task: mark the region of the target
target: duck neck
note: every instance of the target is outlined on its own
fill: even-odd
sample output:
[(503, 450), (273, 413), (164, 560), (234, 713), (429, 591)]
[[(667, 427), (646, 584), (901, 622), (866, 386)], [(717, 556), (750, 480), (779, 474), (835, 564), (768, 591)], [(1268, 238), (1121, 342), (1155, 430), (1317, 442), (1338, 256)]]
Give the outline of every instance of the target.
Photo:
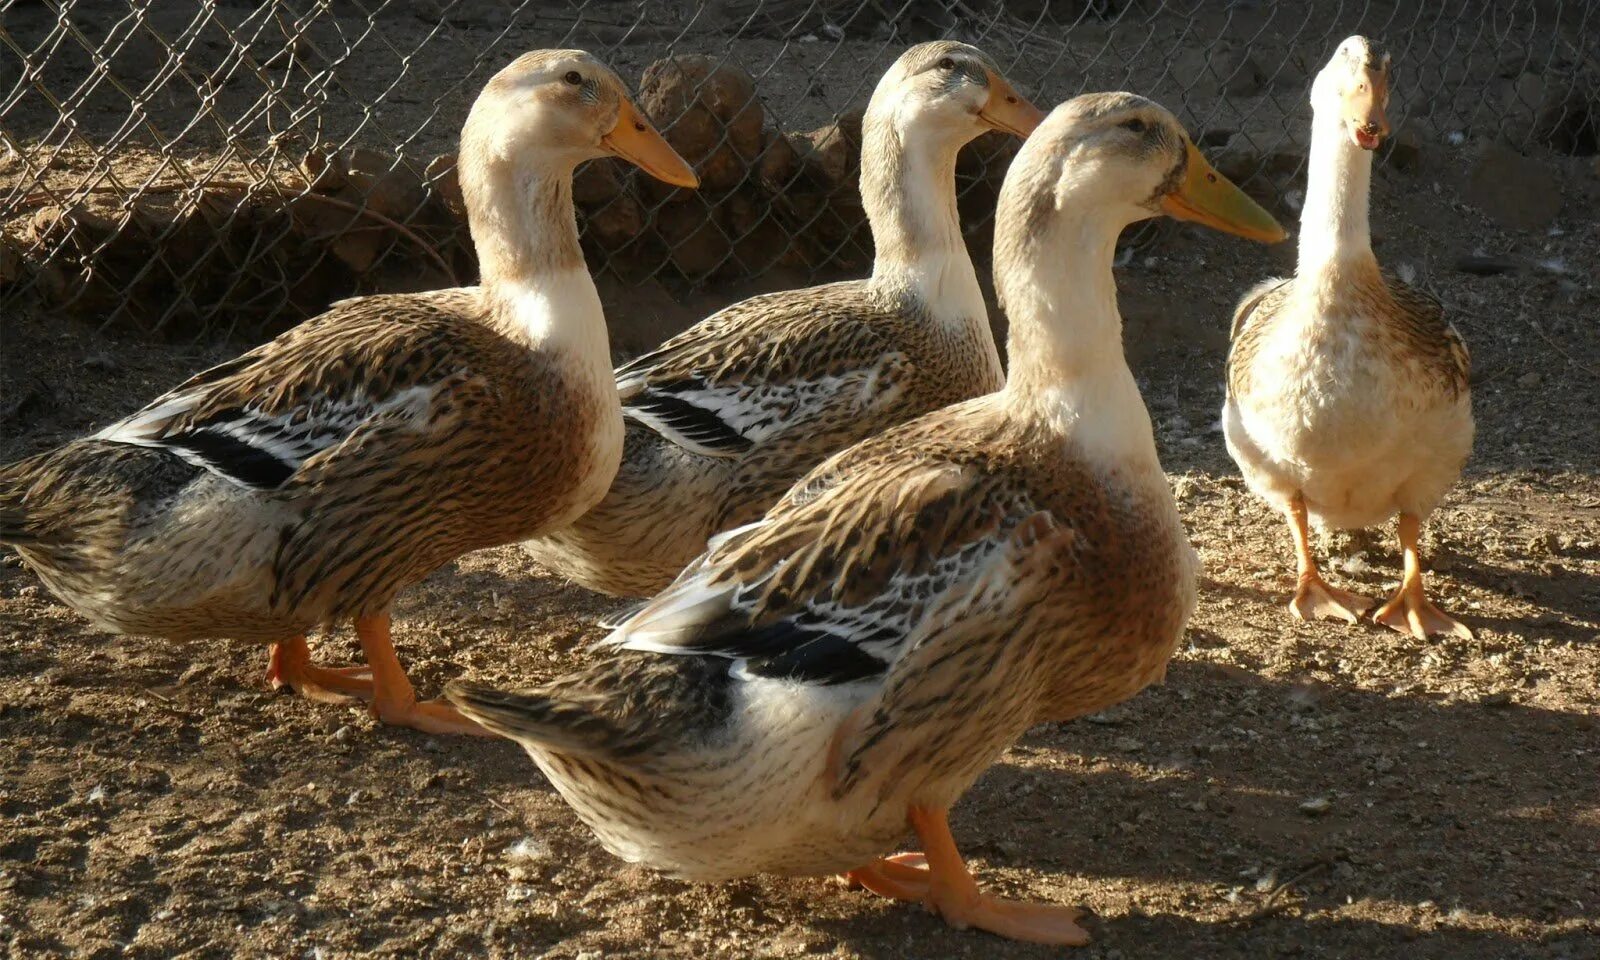
[(1332, 280), (1356, 271), (1366, 271), (1376, 267), (1370, 241), (1369, 208), (1372, 154), (1351, 142), (1338, 115), (1324, 111), (1314, 116), (1305, 204), (1302, 211), (1298, 256), (1298, 274), (1303, 277)]
[(600, 300), (581, 253), (572, 197), (572, 169), (564, 166), (539, 166), (520, 158), (510, 157), (462, 166), (461, 183), (472, 237), (479, 261), (482, 293), (487, 302), (489, 322), (505, 336), (533, 350), (564, 345), (609, 370), (609, 348)]
[(1121, 323), (1112, 268), (1118, 226), (1088, 217), (1069, 217), (1051, 228), (1050, 236), (1025, 237), (1021, 251), (997, 251), (996, 281), (1009, 321), (1007, 391), (1020, 398), (1038, 395), (1061, 384), (1103, 377), (1110, 368), (1127, 368), (1122, 354)]
[(959, 323), (981, 322), (987, 331), (987, 315), (977, 278), (961, 232), (955, 193), (956, 160), (961, 144), (937, 131), (920, 131), (915, 124), (897, 124), (895, 116), (868, 114), (863, 127), (862, 199), (874, 239), (875, 261), (870, 283), (875, 289), (911, 296), (928, 306), (936, 317)]
[(1124, 223), (1092, 210), (1076, 217), (1069, 212), (1044, 235), (1021, 236), (1018, 248), (996, 250), (996, 283), (1010, 323), (1008, 344), (1009, 370), (1002, 401), (1016, 414), (1045, 422), (1053, 432), (1066, 434), (1102, 461), (1154, 461), (1155, 453), (1148, 415), (1123, 353), (1122, 328), (1112, 267), (1116, 240)]

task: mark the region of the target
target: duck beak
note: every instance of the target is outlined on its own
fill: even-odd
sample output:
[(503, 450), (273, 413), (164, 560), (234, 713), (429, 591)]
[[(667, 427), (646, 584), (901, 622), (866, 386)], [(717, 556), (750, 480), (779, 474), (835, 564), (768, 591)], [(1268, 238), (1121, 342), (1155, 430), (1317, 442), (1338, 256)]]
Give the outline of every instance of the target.
[(1377, 69), (1363, 69), (1361, 84), (1347, 95), (1346, 99), (1349, 112), (1348, 123), (1351, 139), (1356, 146), (1369, 151), (1377, 148), (1390, 132), (1385, 106), (1388, 97), (1387, 88), (1387, 66)]
[(991, 128), (1009, 133), (1025, 139), (1045, 118), (1046, 114), (1017, 92), (1007, 79), (992, 71), (988, 71), (989, 96), (985, 105), (978, 113), (979, 119)]
[(685, 188), (698, 188), (699, 180), (693, 169), (665, 140), (644, 117), (635, 105), (627, 99), (622, 99), (616, 124), (612, 130), (601, 138), (601, 146), (612, 154), (632, 163), (651, 176), (666, 183)]
[(1186, 145), (1188, 157), (1183, 181), (1178, 188), (1161, 200), (1162, 211), (1175, 219), (1191, 221), (1261, 242), (1274, 243), (1287, 238), (1287, 232), (1271, 215), (1235, 185), (1216, 171), (1191, 142)]

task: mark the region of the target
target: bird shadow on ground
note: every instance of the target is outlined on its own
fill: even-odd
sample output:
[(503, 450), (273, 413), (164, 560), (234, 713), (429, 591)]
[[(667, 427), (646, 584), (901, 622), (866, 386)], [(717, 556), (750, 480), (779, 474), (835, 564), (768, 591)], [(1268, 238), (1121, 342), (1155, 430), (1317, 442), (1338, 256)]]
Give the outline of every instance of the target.
[[(1358, 945), (1370, 955), (1544, 957), (1564, 956), (1552, 943), (1471, 929), (1473, 916), (1491, 915), (1533, 928), (1542, 924), (1575, 931), (1573, 945), (1600, 934), (1592, 907), (1600, 892), (1592, 867), (1600, 853), (1600, 808), (1594, 790), (1600, 727), (1597, 717), (1515, 704), (1492, 705), (1388, 695), (1341, 685), (1274, 680), (1224, 665), (1174, 662), (1166, 686), (1145, 693), (1112, 725), (1080, 721), (1037, 728), (958, 804), (952, 829), (987, 891), (1040, 898), (1041, 892), (1007, 888), (1015, 870), (1046, 875), (1045, 898), (1063, 901), (1154, 884), (1188, 890), (1186, 902), (1169, 906), (1117, 903), (1093, 924), (1099, 942), (1131, 956), (1205, 956), (1225, 942), (1246, 939), (1256, 956), (1311, 951), (1331, 930), (1346, 949)], [(940, 921), (912, 909), (883, 917), (869, 933), (847, 923), (822, 925), (866, 956), (902, 956), (904, 938), (925, 939)], [(994, 940), (980, 956), (1052, 956), (1048, 950)], [(1386, 906), (1382, 920), (1349, 916), (1370, 902)]]

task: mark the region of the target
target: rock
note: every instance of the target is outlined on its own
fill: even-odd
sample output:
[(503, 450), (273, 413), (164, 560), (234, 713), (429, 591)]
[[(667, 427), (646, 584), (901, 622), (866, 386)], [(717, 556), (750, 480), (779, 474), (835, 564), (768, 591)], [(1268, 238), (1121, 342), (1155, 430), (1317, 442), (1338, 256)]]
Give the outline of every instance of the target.
[(454, 153), (447, 153), (436, 156), (426, 167), (424, 173), (424, 183), (427, 189), (453, 213), (464, 216), (465, 206)]
[(1561, 205), (1560, 186), (1554, 174), (1545, 164), (1524, 156), (1497, 140), (1485, 140), (1480, 145), (1467, 188), (1467, 198), (1493, 219), (1510, 229), (1535, 230), (1548, 226), (1559, 213)]
[(364, 200), (369, 209), (395, 220), (404, 221), (414, 216), (427, 201), (427, 194), (420, 178), (404, 163), (387, 154), (363, 148), (355, 148), (346, 157), (346, 190), (354, 201)]
[(1211, 65), (1212, 72), (1218, 80), (1221, 94), (1230, 97), (1248, 97), (1260, 93), (1266, 80), (1266, 73), (1251, 53), (1243, 47), (1222, 47), (1213, 58)]
[[(325, 194), (333, 194), (345, 186), (347, 169), (343, 157), (329, 147), (313, 146), (307, 150), (300, 163), (300, 170), (305, 177), (310, 190)], [(450, 155), (453, 167), (454, 156)]]
[(606, 251), (617, 251), (632, 242), (645, 230), (646, 218), (639, 202), (632, 196), (626, 193), (619, 193), (608, 202), (582, 211), (582, 222), (585, 227), (584, 236)]
[(820, 173), (829, 186), (838, 186), (852, 180), (859, 167), (861, 144), (861, 112), (843, 113), (835, 122), (817, 128), (802, 135), (803, 146), (802, 161), (811, 171)]
[(666, 205), (656, 212), (654, 226), (671, 262), (683, 275), (692, 279), (704, 278), (720, 268), (727, 260), (731, 251), (731, 241), (714, 217), (714, 198), (701, 198), (699, 202)]
[(764, 135), (763, 149), (757, 167), (757, 176), (760, 183), (767, 190), (780, 193), (788, 189), (798, 170), (800, 162), (800, 152), (787, 134), (776, 130), (769, 130)]
[(1298, 805), (1298, 809), (1303, 813), (1312, 816), (1319, 816), (1328, 812), (1331, 808), (1331, 803), (1327, 797), (1316, 797), (1307, 800)]
[(728, 190), (742, 183), (762, 148), (763, 112), (752, 77), (741, 68), (701, 55), (681, 55), (656, 61), (646, 69), (640, 83), (640, 105), (674, 148), (697, 169), (703, 190)]
[(573, 185), (573, 196), (575, 203), (581, 207), (592, 208), (607, 204), (624, 190), (627, 167), (623, 161), (613, 158), (602, 158), (583, 164), (575, 173)]
[(1525, 72), (1518, 76), (1506, 93), (1503, 109), (1502, 134), (1513, 147), (1524, 148), (1531, 145), (1543, 146), (1563, 154), (1585, 156), (1600, 153), (1600, 98), (1586, 93), (1593, 85), (1580, 77), (1555, 73), (1542, 75)]

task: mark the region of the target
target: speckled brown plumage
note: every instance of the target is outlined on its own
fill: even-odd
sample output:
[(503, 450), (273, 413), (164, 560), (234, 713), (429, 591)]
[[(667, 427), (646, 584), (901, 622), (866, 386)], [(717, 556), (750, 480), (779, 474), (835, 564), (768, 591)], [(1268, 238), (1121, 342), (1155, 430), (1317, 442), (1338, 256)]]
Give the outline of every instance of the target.
[[(589, 821), (606, 823), (615, 836), (652, 830), (661, 807), (694, 804), (696, 784), (680, 770), (686, 744), (725, 744), (734, 755), (756, 745), (728, 739), (727, 723), (748, 681), (835, 687), (861, 709), (857, 733), (841, 744), (834, 802), (892, 810), (908, 796), (957, 795), (1030, 725), (1101, 710), (1160, 678), (1193, 601), (1193, 559), (1161, 490), (1144, 499), (1075, 456), (1045, 424), (1020, 419), (992, 396), (944, 409), (858, 444), (819, 467), (751, 529), (732, 535), (707, 554), (673, 590), (727, 598), (727, 612), (689, 625), (685, 635), (651, 640), (701, 655), (684, 657), (621, 651), (580, 672), (518, 695), (453, 685), (451, 696), (474, 717), (548, 747), (540, 763), (570, 771), (558, 785)], [(760, 776), (789, 777), (827, 743), (801, 738), (796, 754)], [(806, 859), (820, 853), (804, 846), (761, 869), (804, 873), (826, 869)], [(898, 812), (851, 842), (879, 849), (904, 827)], [(688, 877), (731, 867), (720, 852), (717, 860), (677, 868)], [(670, 794), (641, 801), (621, 783), (651, 783)], [(719, 809), (713, 819), (762, 815)], [(821, 709), (818, 722), (838, 723), (836, 710)]]
[[(1095, 111), (1093, 100), (1064, 105), (1030, 138), (1009, 172), (997, 217), (996, 283), (1011, 318), (1012, 367), (1003, 390), (936, 410), (855, 444), (812, 469), (757, 521), (722, 534), (665, 590), (628, 617), (603, 644), (613, 649), (584, 671), (518, 694), (455, 683), (447, 694), (466, 714), (517, 740), (612, 853), (683, 877), (714, 880), (757, 872), (867, 874), (911, 823), (928, 851), (929, 870), (973, 892), (956, 902), (935, 890), (925, 900), (952, 921), (1042, 942), (1082, 943), (1083, 931), (1046, 907), (1031, 908), (1040, 925), (1008, 923), (974, 890), (940, 821), (943, 811), (1031, 725), (1099, 711), (1160, 679), (1194, 604), (1197, 566), (1156, 454), (1147, 412), (1122, 354), (1111, 264), (1118, 232), (1167, 200), (1152, 195), (1190, 144), (1170, 114), (1140, 98), (1126, 97), (1119, 108)], [(1229, 184), (1214, 205), (1223, 224), (1277, 225)], [(1130, 120), (1166, 126), (1167, 149), (1150, 150)]]
[(984, 305), (955, 214), (954, 169), (957, 148), (986, 128), (970, 114), (972, 94), (1000, 88), (1004, 81), (987, 57), (965, 43), (921, 43), (902, 56), (881, 81), (864, 120), (862, 191), (878, 250), (872, 278), (754, 297), (715, 314), (616, 371), (628, 424), (622, 465), (605, 499), (571, 526), (526, 544), (535, 560), (587, 587), (618, 595), (646, 595), (664, 587), (714, 534), (758, 518), (789, 486), (828, 454), (919, 414), (1000, 388), (1001, 372)]
[[(1433, 296), (1406, 283), (1391, 272), (1373, 269), (1368, 276), (1354, 278), (1340, 289), (1346, 311), (1373, 320), (1371, 331), (1372, 350), (1381, 362), (1405, 367), (1419, 383), (1452, 400), (1468, 394), (1471, 355), (1455, 327), (1446, 321), (1443, 305)], [(1251, 378), (1261, 373), (1255, 367), (1256, 353), (1278, 318), (1287, 315), (1295, 281), (1291, 278), (1266, 281), (1244, 298), (1233, 316), (1227, 376), (1230, 391), (1246, 394), (1252, 387)]]
[[(474, 104), (462, 134), (462, 190), (484, 277), (481, 287), (350, 299), (262, 346), (199, 375), (93, 436), (0, 470), (0, 541), (12, 544), (61, 599), (105, 628), (172, 638), (224, 637), (272, 643), (269, 678), (313, 695), (370, 697), (380, 718), (437, 732), (482, 732), (443, 704), (418, 703), (389, 642), (387, 611), (396, 594), (464, 552), (514, 541), (568, 522), (600, 498), (621, 454), (622, 426), (598, 295), (579, 257), (571, 193), (572, 168), (586, 156), (623, 155), (680, 185), (693, 184), (693, 173), (637, 114), (615, 74), (582, 51), (534, 51), (499, 72)], [(372, 677), (311, 666), (303, 634), (314, 626), (354, 619)]]
[[(218, 635), (269, 642), (314, 626), (384, 610), (398, 592), (462, 553), (523, 538), (573, 510), (566, 492), (586, 471), (571, 466), (591, 461), (590, 437), (607, 411), (600, 398), (572, 383), (558, 358), (534, 355), (494, 331), (474, 290), (354, 299), (222, 367), (200, 374), (173, 392), (199, 397), (165, 424), (163, 435), (177, 438), (220, 422), (318, 416), (327, 407), (359, 396), (370, 403), (420, 390), (416, 403), (359, 419), (346, 434), (313, 453), (277, 483), (250, 489), (165, 450), (87, 438), (0, 471), (0, 517), (8, 518), (4, 534), (57, 592), (88, 615), (118, 630), (175, 637)], [(571, 431), (529, 429), (537, 423), (568, 423)]]
[[(638, 420), (628, 420), (622, 464), (605, 500), (570, 526), (529, 545), (533, 557), (593, 588), (633, 596), (667, 584), (713, 534), (757, 519), (790, 484), (834, 450), (915, 415), (999, 387), (986, 345), (971, 335), (930, 321), (923, 305), (904, 293), (876, 291), (860, 280), (811, 289), (802, 298), (789, 293), (766, 295), (737, 304), (669, 342), (638, 364), (647, 372), (635, 392), (692, 390), (701, 385), (736, 396), (742, 393), (765, 409), (766, 421), (746, 425), (746, 432), (760, 431), (760, 441), (742, 444), (730, 455), (708, 455), (687, 449)], [(619, 377), (629, 376), (632, 365), (619, 369)]]

